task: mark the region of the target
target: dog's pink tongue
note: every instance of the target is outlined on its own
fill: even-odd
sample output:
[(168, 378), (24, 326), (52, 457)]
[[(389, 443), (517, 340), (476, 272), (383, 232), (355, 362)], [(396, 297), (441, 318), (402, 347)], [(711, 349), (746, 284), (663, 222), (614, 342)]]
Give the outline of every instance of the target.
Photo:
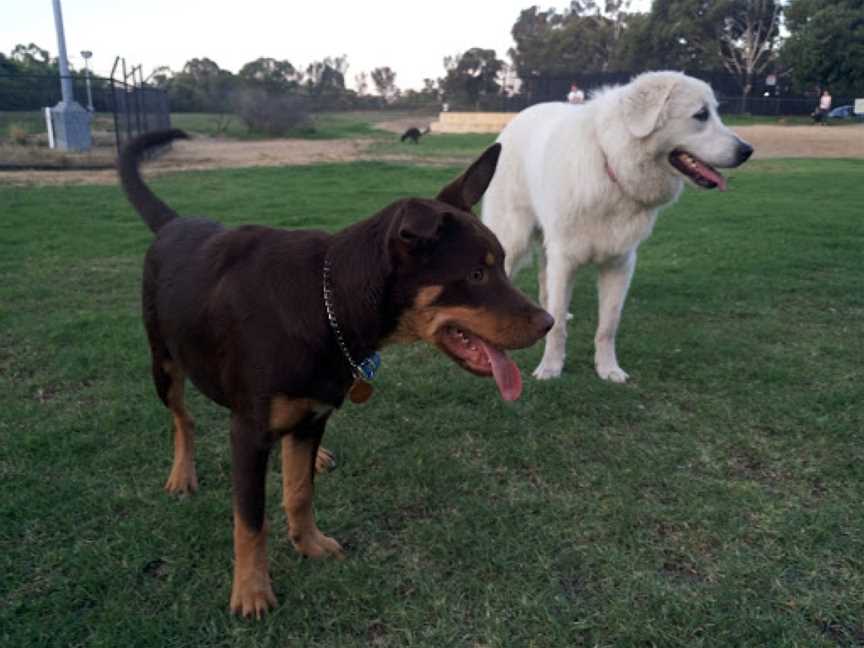
[(702, 176), (716, 183), (717, 187), (716, 188), (721, 192), (727, 190), (727, 185), (725, 177), (710, 166), (696, 159), (696, 164), (698, 165), (699, 171)]
[(518, 399), (522, 392), (522, 383), (521, 374), (517, 365), (504, 353), (481, 340), (483, 348), (491, 364), (493, 375), (502, 398), (506, 401), (513, 401)]

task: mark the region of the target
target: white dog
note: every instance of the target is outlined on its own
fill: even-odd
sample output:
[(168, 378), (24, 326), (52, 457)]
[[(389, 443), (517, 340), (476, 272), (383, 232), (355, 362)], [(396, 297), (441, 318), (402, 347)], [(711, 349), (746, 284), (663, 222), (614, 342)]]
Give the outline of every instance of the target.
[(497, 138), (503, 145), (497, 171), (483, 199), (483, 222), (495, 232), (505, 249), (507, 273), (512, 275), (532, 253), (532, 239), (539, 239), (539, 299), (556, 320), (547, 338), (544, 355), (533, 376), (543, 380), (559, 376), (564, 365), (567, 317), (575, 270), (590, 262), (598, 265), (599, 322), (595, 337), (595, 367), (600, 378), (623, 384), (629, 376), (618, 364), (615, 348), (616, 332), (634, 268), (638, 245), (650, 235), (660, 208), (675, 201), (682, 190), (684, 177), (700, 187), (725, 189), (726, 181), (714, 167), (733, 168), (748, 160), (754, 149), (721, 123), (714, 94), (706, 83), (677, 72), (648, 72), (621, 86), (605, 89), (581, 106), (553, 103), (535, 105), (518, 114)]

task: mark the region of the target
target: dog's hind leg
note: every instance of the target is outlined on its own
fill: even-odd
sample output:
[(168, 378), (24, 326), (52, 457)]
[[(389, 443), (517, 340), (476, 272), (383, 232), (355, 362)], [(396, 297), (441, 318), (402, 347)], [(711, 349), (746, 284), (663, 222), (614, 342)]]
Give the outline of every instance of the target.
[(532, 248), (535, 237), (536, 222), (529, 210), (522, 210), (508, 209), (508, 214), (491, 216), (486, 220), (487, 210), (484, 202), (484, 223), (492, 229), (505, 251), (504, 269), (507, 276), (512, 278), (531, 260)]
[(270, 444), (263, 441), (267, 434), (259, 434), (255, 425), (235, 413), (231, 416), (232, 477), (234, 493), (234, 572), (230, 604), (231, 613), (259, 618), (277, 603), (271, 585), (267, 553), (267, 543), (268, 527), (265, 514), (266, 478)]
[(595, 336), (595, 366), (598, 377), (616, 383), (625, 383), (629, 376), (618, 364), (615, 345), (617, 331), (620, 321), (622, 311), (636, 263), (636, 250), (632, 251), (600, 267), (598, 275), (598, 293), (599, 301), (598, 326)]
[(482, 209), (482, 222), (493, 231), (505, 252), (504, 268), (508, 277), (513, 277), (530, 258), (537, 222), (532, 209), (526, 204), (519, 205), (505, 193), (511, 189), (502, 184), (503, 180), (496, 180), (489, 188), (483, 198)]
[(174, 453), (171, 471), (164, 487), (169, 493), (191, 493), (197, 491), (198, 485), (194, 459), (194, 445), (195, 441), (194, 422), (185, 407), (184, 395), (185, 389), (185, 374), (180, 366), (172, 360), (161, 360), (154, 352), (153, 361), (153, 374), (159, 396), (171, 412), (173, 421), (173, 437)]
[(185, 373), (182, 368), (171, 356), (161, 335), (156, 306), (156, 296), (158, 282), (156, 268), (149, 252), (145, 265), (142, 292), (142, 304), (143, 318), (151, 353), (152, 376), (158, 396), (172, 414), (174, 451), (172, 467), (164, 488), (171, 493), (190, 493), (197, 490), (198, 484), (194, 460), (194, 421), (186, 410), (184, 401)]
[(554, 326), (547, 335), (542, 360), (533, 373), (534, 377), (541, 380), (559, 377), (562, 371), (566, 354), (567, 324), (567, 312), (573, 291), (573, 278), (576, 268), (573, 263), (562, 250), (546, 248), (545, 255), (547, 260), (544, 279), (546, 303), (544, 307), (553, 317), (555, 321)]
[(306, 420), (282, 437), (282, 461), (283, 503), (288, 523), (289, 535), (297, 551), (306, 556), (314, 558), (332, 557), (343, 558), (342, 549), (338, 542), (322, 533), (318, 528), (315, 519), (313, 507), (315, 464), (327, 417), (327, 415), (311, 420)]

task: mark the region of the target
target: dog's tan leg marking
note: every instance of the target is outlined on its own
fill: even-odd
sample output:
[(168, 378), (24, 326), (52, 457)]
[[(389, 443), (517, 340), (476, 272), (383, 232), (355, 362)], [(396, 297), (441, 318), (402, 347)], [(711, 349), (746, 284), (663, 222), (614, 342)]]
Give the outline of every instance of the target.
[[(292, 429), (308, 414), (325, 407), (311, 399), (304, 398), (298, 399), (291, 399), (283, 395), (276, 395), (271, 399), (270, 408), (270, 429), (277, 434), (283, 434)], [(319, 446), (317, 453), (315, 464), (316, 473), (323, 474), (334, 470), (337, 464), (335, 457), (331, 451)]]
[(234, 516), (234, 550), (235, 554), (233, 583), (230, 604), (230, 612), (247, 617), (254, 615), (259, 620), (266, 612), (277, 604), (277, 600), (272, 590), (267, 559), (267, 539), (268, 525), (265, 521), (260, 531), (251, 530), (242, 519), (235, 507)]
[(313, 408), (315, 403), (312, 399), (304, 398), (290, 398), (284, 395), (278, 394), (271, 399), (269, 421), (271, 431), (284, 433), (294, 428)]
[(342, 549), (338, 542), (322, 533), (318, 528), (315, 520), (313, 508), (313, 461), (316, 456), (316, 441), (312, 438), (297, 438), (292, 434), (287, 434), (282, 439), (282, 458), (283, 504), (287, 518), (290, 538), (296, 549), (303, 555), (314, 558), (332, 556), (339, 559), (343, 558)]
[(173, 421), (174, 454), (172, 468), (164, 487), (167, 492), (181, 494), (195, 492), (198, 488), (197, 475), (194, 460), (194, 421), (185, 409), (184, 395), (185, 375), (181, 368), (172, 362), (164, 362), (163, 369), (171, 376), (171, 383), (167, 398)]

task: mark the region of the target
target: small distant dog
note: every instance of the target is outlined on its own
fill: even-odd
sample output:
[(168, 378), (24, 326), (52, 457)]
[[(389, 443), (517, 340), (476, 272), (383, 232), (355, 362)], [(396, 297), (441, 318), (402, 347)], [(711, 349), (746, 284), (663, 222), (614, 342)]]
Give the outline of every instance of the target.
[(483, 199), (483, 220), (497, 235), (506, 252), (506, 270), (511, 276), (531, 254), (532, 238), (540, 239), (539, 268), (540, 304), (549, 310), (556, 322), (546, 341), (544, 356), (533, 375), (541, 380), (559, 376), (564, 365), (568, 308), (576, 269), (590, 262), (598, 266), (599, 320), (595, 338), (595, 367), (600, 378), (623, 384), (629, 375), (619, 366), (615, 348), (616, 331), (635, 266), (637, 246), (650, 235), (660, 208), (676, 201), (686, 180), (701, 188), (726, 190), (726, 181), (716, 168), (737, 167), (750, 157), (754, 149), (721, 123), (714, 94), (706, 83), (677, 72), (650, 72), (637, 77), (629, 84), (600, 91), (586, 104), (546, 103), (528, 108), (513, 119), (497, 138), (503, 148), (497, 172)]
[(412, 127), (405, 131), (399, 140), (404, 143), (407, 140), (411, 140), (414, 144), (418, 144), (420, 138), (424, 135), (430, 133), (430, 127), (427, 126), (422, 132), (417, 127)]
[(552, 327), (551, 317), (518, 291), (504, 273), (504, 253), (494, 235), (469, 211), (480, 199), (494, 173), (501, 145), (493, 145), (458, 179), (444, 187), (435, 199), (406, 198), (334, 234), (316, 230), (286, 230), (252, 225), (231, 229), (205, 218), (182, 218), (148, 189), (138, 171), (139, 160), (148, 150), (186, 136), (179, 130), (153, 132), (132, 141), (119, 158), (119, 173), (127, 197), (156, 236), (144, 262), (143, 315), (152, 357), (152, 373), (157, 393), (173, 417), (174, 461), (165, 489), (175, 493), (194, 492), (198, 486), (194, 457), (194, 426), (183, 401), (186, 377), (210, 399), (230, 410), (234, 517), (234, 577), (229, 609), (238, 614), (260, 616), (276, 603), (268, 570), (265, 498), (268, 456), (281, 443), (283, 498), (291, 541), (300, 553), (310, 557), (343, 556), (339, 543), (318, 530), (313, 510), (313, 482), (316, 466), (330, 457), (319, 445), (329, 416), (347, 398), (360, 403), (371, 395), (370, 380), (380, 360), (375, 351), (387, 343), (430, 342), (468, 372), (493, 377), (504, 400), (518, 399), (523, 385), (518, 368), (503, 350), (531, 346)]

